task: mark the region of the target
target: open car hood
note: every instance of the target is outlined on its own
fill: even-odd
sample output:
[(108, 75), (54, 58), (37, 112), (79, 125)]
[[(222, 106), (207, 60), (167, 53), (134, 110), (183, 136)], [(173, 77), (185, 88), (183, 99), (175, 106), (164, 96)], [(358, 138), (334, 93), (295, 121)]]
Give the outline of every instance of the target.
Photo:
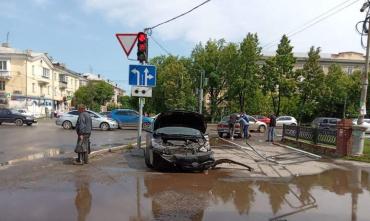
[(195, 112), (185, 111), (169, 111), (167, 112), (162, 112), (162, 113), (158, 115), (154, 122), (153, 129), (154, 131), (160, 128), (167, 127), (186, 127), (196, 129), (203, 133), (205, 133), (207, 128), (206, 122), (205, 121), (203, 115)]

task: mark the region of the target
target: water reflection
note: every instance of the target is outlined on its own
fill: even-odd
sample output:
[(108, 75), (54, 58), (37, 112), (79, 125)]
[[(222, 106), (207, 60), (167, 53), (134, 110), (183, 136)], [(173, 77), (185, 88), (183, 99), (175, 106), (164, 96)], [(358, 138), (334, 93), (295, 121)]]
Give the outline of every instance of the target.
[(85, 221), (87, 217), (90, 212), (91, 208), (92, 196), (89, 187), (89, 183), (88, 181), (77, 178), (76, 185), (76, 189), (75, 206), (77, 210), (78, 215), (77, 220), (80, 221)]
[[(151, 176), (144, 177), (144, 184), (146, 188), (145, 197), (151, 200), (151, 209), (155, 220), (204, 220), (207, 213), (220, 206), (232, 205), (235, 211), (241, 216), (250, 215), (257, 211), (263, 210), (266, 220), (278, 220), (284, 217), (286, 219), (294, 215), (300, 214), (303, 220), (310, 220), (306, 214), (315, 214), (326, 213), (333, 214), (334, 218), (337, 212), (328, 208), (323, 204), (319, 205), (317, 200), (326, 201), (321, 194), (324, 194), (328, 199), (334, 196), (338, 200), (332, 201), (333, 205), (340, 205), (344, 203), (345, 198), (351, 197), (351, 203), (348, 208), (339, 212), (349, 216), (343, 220), (348, 220), (357, 221), (362, 219), (358, 219), (358, 203), (359, 197), (365, 190), (369, 191), (369, 173), (359, 168), (354, 168), (347, 171), (338, 169), (325, 172), (319, 175), (299, 177), (293, 179), (287, 182), (259, 180), (261, 181), (245, 180), (235, 181), (235, 177), (231, 179), (228, 175), (218, 172), (211, 172), (207, 175), (203, 174), (167, 174), (155, 177)], [(335, 193), (329, 197), (327, 193)], [(267, 200), (268, 204), (264, 205), (262, 204)], [(304, 211), (309, 211), (309, 213), (301, 213)]]

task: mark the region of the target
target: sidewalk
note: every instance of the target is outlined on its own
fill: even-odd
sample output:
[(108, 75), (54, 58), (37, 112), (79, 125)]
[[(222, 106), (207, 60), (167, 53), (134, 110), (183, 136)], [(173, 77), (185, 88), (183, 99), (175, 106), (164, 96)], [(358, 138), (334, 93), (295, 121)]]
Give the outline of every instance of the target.
[(330, 162), (325, 162), (311, 155), (307, 155), (300, 152), (267, 142), (261, 140), (262, 136), (252, 136), (252, 139), (248, 140), (248, 144), (243, 139), (236, 139), (232, 140), (223, 138), (218, 138), (218, 144), (212, 149), (215, 153), (215, 159), (227, 158), (250, 166), (255, 170), (251, 173), (244, 168), (240, 166), (232, 164), (221, 164), (216, 168), (232, 169), (236, 176), (243, 177), (278, 178), (288, 178), (296, 176), (309, 175), (317, 174), (333, 168), (343, 168)]

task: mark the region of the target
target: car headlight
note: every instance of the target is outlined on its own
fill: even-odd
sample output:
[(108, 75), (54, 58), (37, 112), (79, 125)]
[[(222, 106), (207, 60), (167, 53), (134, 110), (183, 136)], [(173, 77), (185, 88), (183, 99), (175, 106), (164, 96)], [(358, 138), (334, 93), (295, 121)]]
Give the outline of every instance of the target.
[(33, 117), (26, 117), (27, 120), (33, 120)]
[(156, 149), (163, 149), (166, 148), (162, 146), (158, 141), (158, 139), (152, 138), (151, 141), (152, 147)]

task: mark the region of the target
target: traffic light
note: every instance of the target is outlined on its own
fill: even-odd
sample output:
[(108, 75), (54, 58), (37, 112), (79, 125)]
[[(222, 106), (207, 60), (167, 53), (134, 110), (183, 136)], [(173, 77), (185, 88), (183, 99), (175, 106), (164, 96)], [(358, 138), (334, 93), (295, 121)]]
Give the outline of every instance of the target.
[(139, 32), (137, 36), (138, 41), (137, 46), (137, 60), (141, 62), (142, 63), (147, 61), (147, 49), (148, 51), (147, 45), (148, 47), (147, 35), (143, 32)]

